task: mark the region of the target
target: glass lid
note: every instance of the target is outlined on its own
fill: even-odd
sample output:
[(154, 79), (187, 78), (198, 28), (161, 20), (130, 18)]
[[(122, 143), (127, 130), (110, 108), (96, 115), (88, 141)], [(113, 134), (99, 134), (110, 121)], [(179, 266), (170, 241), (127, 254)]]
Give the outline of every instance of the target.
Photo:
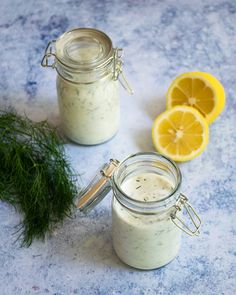
[(108, 63), (113, 56), (113, 51), (112, 42), (110, 38), (104, 33), (98, 30), (89, 28), (79, 28), (67, 32), (60, 36), (56, 41), (55, 46), (56, 56), (59, 61), (63, 64), (70, 67), (84, 70), (98, 67)]

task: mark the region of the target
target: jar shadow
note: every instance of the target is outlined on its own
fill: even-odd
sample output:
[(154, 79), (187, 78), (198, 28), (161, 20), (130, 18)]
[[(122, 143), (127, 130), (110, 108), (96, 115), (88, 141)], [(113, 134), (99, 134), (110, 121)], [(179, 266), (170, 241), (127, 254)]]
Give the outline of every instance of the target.
[(142, 101), (142, 107), (145, 112), (149, 117), (152, 121), (162, 112), (166, 109), (166, 99), (164, 95), (163, 96), (157, 97), (151, 97), (148, 99), (144, 101)]
[(142, 109), (143, 109), (150, 120), (150, 126), (139, 130), (134, 134), (134, 140), (141, 151), (150, 151), (154, 150), (153, 144), (152, 141), (152, 125), (156, 117), (162, 112), (166, 109), (166, 105), (165, 96), (163, 96), (158, 98), (156, 97), (151, 97), (145, 101), (143, 100), (141, 104)]
[(21, 100), (17, 100), (17, 99), (13, 97), (9, 97), (8, 101), (4, 101), (0, 96), (0, 109), (8, 111), (14, 111), (20, 115), (28, 117), (31, 120), (37, 122), (44, 121), (46, 120), (53, 126), (60, 129), (61, 122), (59, 112), (58, 106), (57, 97), (53, 95), (51, 96), (42, 95), (39, 100), (32, 100), (28, 98), (23, 96)]
[(54, 128), (56, 128), (57, 132), (63, 140), (64, 143), (73, 145), (78, 146), (78, 143), (73, 142), (66, 136), (62, 126), (62, 123), (58, 107), (57, 97), (48, 97), (44, 96), (39, 103), (32, 102), (27, 100), (23, 101), (19, 104), (13, 107), (7, 104), (2, 104), (0, 107), (3, 110), (13, 111), (17, 113), (22, 116), (25, 116), (34, 122), (39, 122), (46, 121)]
[(78, 214), (77, 213), (75, 219), (66, 220), (64, 226), (59, 228), (59, 232), (48, 240), (51, 249), (54, 253), (54, 256), (60, 256), (60, 261), (63, 257), (69, 263), (74, 265), (84, 267), (82, 266), (94, 267), (96, 264), (96, 268), (104, 268), (104, 267), (116, 269), (129, 270), (118, 258), (114, 250), (112, 244), (111, 221), (110, 210), (98, 208), (86, 216)]
[(151, 127), (149, 128), (144, 128), (136, 131), (134, 135), (134, 139), (137, 146), (138, 146), (139, 150), (144, 151), (152, 151), (154, 149), (153, 147), (151, 133)]

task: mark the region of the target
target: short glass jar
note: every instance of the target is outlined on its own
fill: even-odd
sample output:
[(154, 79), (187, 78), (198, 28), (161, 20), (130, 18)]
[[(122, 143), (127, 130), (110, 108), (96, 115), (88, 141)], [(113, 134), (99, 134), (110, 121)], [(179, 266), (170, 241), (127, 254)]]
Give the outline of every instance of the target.
[[(182, 179), (180, 171), (176, 164), (169, 159), (157, 153), (151, 152), (134, 154), (130, 156), (123, 161), (111, 160), (110, 164), (104, 166), (101, 172), (83, 192), (78, 202), (78, 208), (83, 211), (90, 209), (102, 199), (112, 187), (113, 191), (112, 212), (112, 229), (113, 245), (116, 253), (122, 261), (131, 266), (140, 269), (154, 269), (165, 265), (175, 258), (178, 253), (181, 243), (181, 232), (183, 231), (192, 236), (198, 235), (201, 222), (199, 217), (193, 208), (188, 202), (187, 197), (180, 193), (180, 188)], [(191, 224), (187, 223), (183, 220), (182, 213), (184, 207), (190, 219)]]
[(122, 70), (121, 49), (114, 48), (111, 39), (104, 33), (95, 29), (85, 28), (80, 28), (66, 32), (57, 39), (50, 42), (47, 47), (41, 64), (45, 67), (51, 67), (56, 69), (58, 74), (57, 79), (57, 91), (60, 115), (63, 130), (66, 136), (75, 142), (86, 145), (91, 145), (103, 143), (113, 137), (118, 132), (120, 117), (120, 105), (118, 87), (118, 77)]

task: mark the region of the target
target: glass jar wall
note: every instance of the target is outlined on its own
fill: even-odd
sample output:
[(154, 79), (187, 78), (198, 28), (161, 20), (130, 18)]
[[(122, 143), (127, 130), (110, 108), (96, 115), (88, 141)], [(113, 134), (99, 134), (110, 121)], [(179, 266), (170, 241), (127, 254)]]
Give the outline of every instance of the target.
[(178, 253), (180, 247), (181, 237), (181, 230), (171, 221), (171, 214), (175, 208), (175, 204), (178, 198), (181, 181), (181, 175), (179, 169), (171, 162), (165, 158), (154, 153), (148, 154), (141, 154), (133, 156), (124, 161), (115, 172), (113, 177), (114, 187), (114, 194), (112, 208), (112, 225), (113, 245), (116, 252), (122, 261), (131, 266), (142, 269), (152, 269), (160, 267), (170, 262)]
[[(120, 109), (118, 87), (118, 76), (121, 69), (121, 61), (119, 55), (120, 50), (113, 48), (112, 42), (108, 36), (102, 32), (94, 29), (80, 28), (65, 33), (56, 40), (48, 44), (42, 64), (44, 66), (56, 68), (58, 74), (57, 81), (57, 90), (61, 122), (64, 132), (68, 138), (80, 144), (90, 145), (99, 144), (108, 140), (114, 136), (118, 130), (120, 117)], [(54, 62), (49, 64), (50, 58), (54, 58)]]
[[(100, 169), (101, 170), (82, 192), (77, 203), (77, 207), (82, 211), (86, 213), (99, 203), (108, 193), (111, 189), (113, 190), (112, 213), (112, 228), (113, 246), (120, 259), (125, 263), (133, 267), (140, 269), (153, 269), (158, 268), (168, 263), (175, 258), (178, 253), (181, 243), (181, 235), (182, 231), (191, 236), (198, 236), (201, 223), (200, 218), (188, 201), (187, 197), (180, 192), (180, 188), (182, 179), (180, 171), (177, 165), (172, 161), (164, 156), (154, 152), (144, 152), (131, 155), (121, 162), (117, 160), (112, 159)], [(185, 219), (182, 213), (184, 210), (186, 211)]]
[(111, 76), (106, 77), (101, 81), (97, 81), (90, 84), (75, 84), (65, 80), (60, 76), (58, 74), (57, 81), (57, 90), (60, 114), (63, 129), (65, 134), (72, 140), (81, 144), (92, 145), (101, 143), (107, 141), (115, 135), (119, 127), (120, 113), (120, 107), (118, 91), (118, 82), (113, 80)]

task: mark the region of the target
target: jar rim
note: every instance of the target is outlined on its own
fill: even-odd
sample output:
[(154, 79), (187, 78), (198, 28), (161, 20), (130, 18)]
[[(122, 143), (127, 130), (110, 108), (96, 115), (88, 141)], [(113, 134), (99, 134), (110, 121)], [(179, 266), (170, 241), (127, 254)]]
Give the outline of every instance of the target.
[[(163, 155), (156, 152), (140, 152), (138, 153), (132, 154), (124, 159), (120, 164), (118, 168), (114, 173), (112, 177), (112, 182), (116, 191), (120, 194), (125, 201), (132, 205), (139, 207), (143, 206), (147, 209), (153, 209), (153, 207), (159, 207), (157, 208), (163, 207), (161, 206), (167, 207), (167, 205), (171, 203), (172, 204), (176, 199), (175, 197), (177, 192), (181, 189), (180, 188), (182, 181), (182, 175), (180, 170), (176, 163), (169, 158)], [(153, 160), (157, 159), (165, 162), (171, 166), (173, 168), (176, 175), (176, 182), (175, 186), (171, 192), (163, 198), (158, 200), (145, 202), (146, 201), (137, 200), (132, 198), (123, 191), (121, 187), (117, 178), (119, 177), (118, 175), (119, 171), (127, 162), (129, 160), (136, 157), (143, 157), (141, 156), (146, 156), (153, 157)]]

